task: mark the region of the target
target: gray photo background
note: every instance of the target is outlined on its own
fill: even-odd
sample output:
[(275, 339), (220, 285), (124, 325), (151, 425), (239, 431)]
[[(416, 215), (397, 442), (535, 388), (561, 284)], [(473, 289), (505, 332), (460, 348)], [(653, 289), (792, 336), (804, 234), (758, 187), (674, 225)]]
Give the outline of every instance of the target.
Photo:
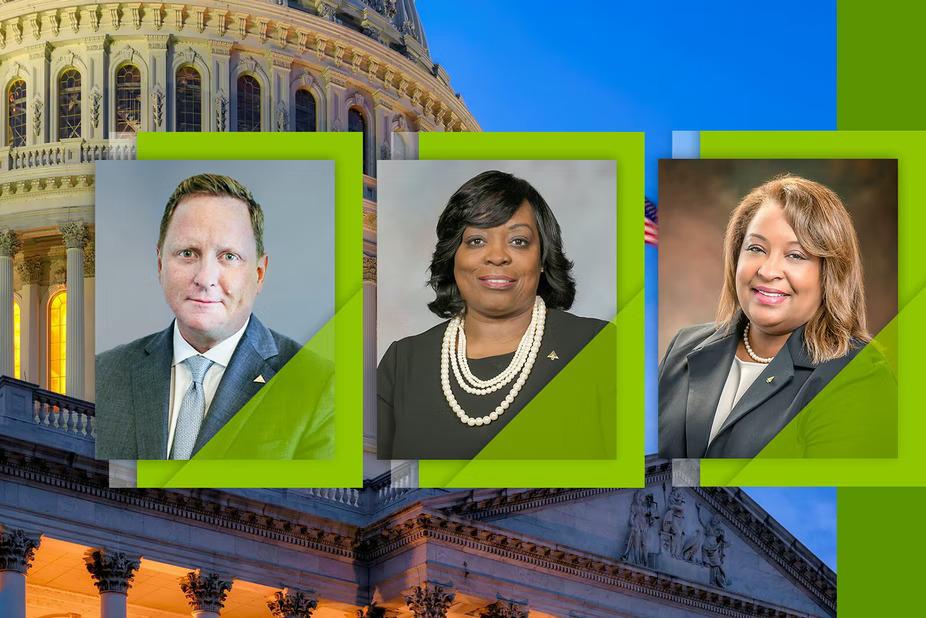
[(265, 325), (303, 344), (334, 316), (334, 161), (104, 161), (97, 163), (95, 224), (96, 228), (96, 353), (166, 328), (173, 318), (158, 281), (156, 251), (160, 221), (167, 200), (181, 180), (196, 174), (210, 172), (231, 176), (249, 188), (265, 213), (265, 247), (270, 260), (263, 289), (256, 300), (254, 312)]
[(573, 272), (577, 285), (576, 301), (570, 311), (581, 316), (611, 320), (616, 312), (616, 165), (614, 161), (568, 161), (378, 161), (377, 248), (377, 351), (379, 360), (393, 341), (422, 332), (443, 321), (427, 309), (427, 304), (434, 299), (434, 291), (427, 285), (428, 269), (436, 240), (436, 223), (449, 198), (465, 182), (483, 171), (499, 170), (511, 173), (530, 182), (548, 203), (562, 229), (565, 254), (575, 264)]

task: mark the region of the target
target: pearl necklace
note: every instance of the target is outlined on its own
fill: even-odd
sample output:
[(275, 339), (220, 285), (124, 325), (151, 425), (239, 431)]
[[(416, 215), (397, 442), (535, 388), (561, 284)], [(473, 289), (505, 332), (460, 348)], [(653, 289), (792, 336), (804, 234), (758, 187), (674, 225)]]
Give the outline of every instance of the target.
[(750, 344), (748, 336), (750, 325), (750, 323), (747, 323), (744, 329), (743, 338), (747, 354), (755, 361), (759, 363), (768, 364), (774, 360), (774, 356), (766, 358), (758, 356), (753, 350)]
[[(537, 296), (533, 308), (531, 321), (520, 342), (512, 360), (506, 369), (493, 378), (483, 381), (471, 373), (466, 356), (466, 340), (464, 330), (464, 318), (458, 315), (450, 321), (444, 335), (441, 356), (441, 384), (443, 393), (450, 407), (462, 423), (472, 426), (486, 425), (499, 418), (512, 403), (526, 382), (538, 354), (543, 336), (546, 313), (546, 307), (541, 297)], [(486, 395), (501, 389), (518, 376), (510, 391), (500, 404), (488, 415), (476, 418), (468, 416), (459, 404), (453, 394), (450, 383), (450, 374), (451, 368), (459, 387), (470, 394), (479, 395)]]

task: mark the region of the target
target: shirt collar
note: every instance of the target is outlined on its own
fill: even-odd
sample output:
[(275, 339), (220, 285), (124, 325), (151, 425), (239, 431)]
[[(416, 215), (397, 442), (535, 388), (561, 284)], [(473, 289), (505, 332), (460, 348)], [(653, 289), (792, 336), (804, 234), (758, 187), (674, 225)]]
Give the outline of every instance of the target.
[[(201, 354), (202, 355), (222, 367), (227, 367), (234, 352), (250, 321), (250, 316), (240, 330)], [(173, 331), (173, 365), (177, 365), (190, 357), (199, 355), (200, 353), (184, 339), (175, 320)]]

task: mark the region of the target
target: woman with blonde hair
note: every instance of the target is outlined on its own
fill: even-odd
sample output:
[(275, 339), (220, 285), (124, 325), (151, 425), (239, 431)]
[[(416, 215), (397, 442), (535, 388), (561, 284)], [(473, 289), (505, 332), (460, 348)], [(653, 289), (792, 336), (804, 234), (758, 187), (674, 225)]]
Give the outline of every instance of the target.
[(659, 454), (673, 458), (754, 457), (850, 362), (869, 339), (859, 243), (850, 216), (836, 193), (819, 183), (787, 174), (756, 187), (735, 207), (727, 226), (724, 243), (724, 280), (715, 322), (682, 329), (671, 342), (659, 370)]

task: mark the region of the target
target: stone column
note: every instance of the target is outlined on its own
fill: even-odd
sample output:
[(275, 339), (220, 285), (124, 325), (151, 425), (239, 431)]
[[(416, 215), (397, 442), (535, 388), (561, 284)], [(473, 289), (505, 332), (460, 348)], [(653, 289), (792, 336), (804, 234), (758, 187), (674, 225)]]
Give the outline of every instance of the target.
[(267, 600), (267, 605), (274, 618), (310, 618), (317, 607), (317, 600), (312, 597), (310, 593), (287, 588), (274, 594)]
[(32, 382), (37, 384), (41, 382), (39, 358), (40, 358), (40, 296), (39, 291), (43, 265), (40, 257), (30, 257), (21, 262), (18, 266), (22, 288), (21, 319), (21, 378), (26, 381)]
[(109, 65), (108, 61), (109, 57), (108, 49), (110, 41), (108, 35), (93, 35), (83, 39), (89, 75), (83, 75), (82, 102), (81, 136), (89, 140), (99, 140), (109, 135), (109, 116), (108, 111), (112, 94), (107, 85), (107, 78)]
[(91, 241), (86, 244), (84, 252), (84, 288), (85, 298), (84, 307), (85, 315), (83, 328), (84, 332), (85, 351), (84, 362), (84, 395), (87, 400), (94, 401), (95, 385), (95, 360), (94, 356), (95, 344), (95, 243)]
[(189, 573), (180, 579), (180, 586), (192, 610), (192, 618), (219, 618), (222, 609), (228, 593), (232, 586), (232, 582), (215, 573), (206, 573), (199, 570)]
[(203, 127), (211, 127), (210, 130), (222, 132), (231, 130), (230, 125), (232, 118), (230, 100), (231, 93), (230, 74), (230, 56), (233, 43), (229, 41), (219, 40), (210, 40), (213, 79), (207, 90), (204, 86), (204, 94), (210, 93), (213, 112), (212, 117), (203, 122)]
[(169, 35), (147, 35), (148, 51), (147, 57), (149, 69), (147, 92), (143, 92), (142, 96), (148, 95), (148, 105), (142, 104), (142, 112), (148, 116), (142, 124), (143, 130), (156, 131), (162, 131), (166, 130), (167, 103), (166, 99), (167, 85), (170, 80), (167, 57), (168, 53)]
[(0, 233), (0, 374), (12, 377), (14, 374), (13, 335), (13, 255), (20, 250), (20, 241), (17, 234), (12, 229), (2, 229)]
[(30, 566), (40, 542), (40, 536), (17, 529), (0, 526), (0, 608), (4, 608), (3, 615), (9, 618), (26, 618), (26, 591), (25, 574)]
[(140, 560), (135, 557), (131, 557), (121, 552), (113, 552), (103, 549), (92, 549), (87, 551), (84, 557), (87, 569), (100, 593), (101, 609), (101, 618), (127, 618), (127, 592), (140, 565)]
[(51, 43), (46, 42), (29, 48), (30, 73), (32, 78), (27, 86), (28, 103), (27, 108), (27, 145), (33, 145), (49, 141), (47, 135), (48, 99), (47, 94), (50, 62), (52, 47)]
[(455, 598), (455, 594), (447, 590), (442, 586), (426, 583), (410, 590), (405, 596), (405, 602), (415, 618), (445, 618), (450, 606)]
[(348, 78), (332, 67), (328, 67), (322, 72), (326, 101), (327, 116), (324, 127), (319, 127), (319, 130), (332, 131), (347, 131), (347, 114), (344, 104), (346, 97)]
[(270, 55), (272, 71), (270, 78), (272, 82), (270, 92), (269, 102), (272, 116), (269, 130), (282, 132), (290, 130), (290, 77), (292, 61), (292, 57), (281, 52), (271, 51)]
[(66, 279), (67, 301), (66, 328), (66, 395), (83, 400), (84, 394), (84, 333), (83, 329), (84, 317), (84, 249), (88, 239), (87, 229), (82, 221), (73, 221), (62, 224), (59, 228), (67, 248), (67, 272)]

